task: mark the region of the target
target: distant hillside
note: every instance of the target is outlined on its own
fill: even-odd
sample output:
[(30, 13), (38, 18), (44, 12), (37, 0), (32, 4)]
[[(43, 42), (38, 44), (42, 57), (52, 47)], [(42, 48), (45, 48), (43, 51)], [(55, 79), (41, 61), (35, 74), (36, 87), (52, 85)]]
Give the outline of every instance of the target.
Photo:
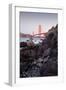
[(29, 34), (20, 33), (20, 37), (28, 37), (26, 38), (31, 37), (33, 36)]

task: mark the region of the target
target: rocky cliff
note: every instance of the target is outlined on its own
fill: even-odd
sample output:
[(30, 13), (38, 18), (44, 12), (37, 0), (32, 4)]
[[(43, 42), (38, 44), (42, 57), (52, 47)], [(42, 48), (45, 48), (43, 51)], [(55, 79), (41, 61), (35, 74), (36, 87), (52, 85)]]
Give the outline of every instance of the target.
[(20, 75), (21, 79), (23, 77), (34, 77), (49, 76), (57, 76), (58, 74), (58, 25), (56, 25), (56, 26), (51, 28), (47, 33), (46, 36), (42, 42), (43, 43), (36, 44), (38, 45), (28, 46), (24, 47), (24, 45), (20, 51)]

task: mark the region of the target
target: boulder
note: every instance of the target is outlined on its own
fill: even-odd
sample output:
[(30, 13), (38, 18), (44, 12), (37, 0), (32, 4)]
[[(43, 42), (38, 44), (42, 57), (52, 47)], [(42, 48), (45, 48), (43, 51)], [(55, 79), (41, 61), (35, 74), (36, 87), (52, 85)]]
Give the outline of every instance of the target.
[(45, 50), (43, 54), (42, 58), (46, 58), (44, 57), (50, 56), (51, 52), (51, 48), (49, 48)]

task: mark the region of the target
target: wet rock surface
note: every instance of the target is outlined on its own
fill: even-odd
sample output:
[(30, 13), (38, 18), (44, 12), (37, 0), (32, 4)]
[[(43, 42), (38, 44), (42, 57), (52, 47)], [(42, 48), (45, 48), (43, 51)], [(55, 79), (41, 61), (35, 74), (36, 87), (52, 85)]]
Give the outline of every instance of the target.
[(22, 49), (20, 49), (20, 76), (21, 78), (26, 77), (39, 77), (43, 76), (41, 77), (46, 76), (57, 76), (58, 74), (58, 39), (57, 41), (58, 37), (58, 25), (55, 26), (57, 27), (52, 27), (47, 33), (46, 37), (45, 38), (42, 42), (43, 43), (40, 43), (36, 45), (31, 46), (27, 46), (27, 44), (23, 42), (24, 44), (23, 46), (22, 42), (20, 46)]

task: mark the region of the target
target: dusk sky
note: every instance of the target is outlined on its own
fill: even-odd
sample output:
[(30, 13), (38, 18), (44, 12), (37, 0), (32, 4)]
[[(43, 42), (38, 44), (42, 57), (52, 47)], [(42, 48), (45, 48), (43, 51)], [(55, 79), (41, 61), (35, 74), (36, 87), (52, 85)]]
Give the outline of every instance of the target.
[(29, 34), (33, 34), (31, 33), (37, 30), (38, 30), (38, 26), (41, 25), (44, 32), (47, 32), (52, 26), (56, 26), (57, 23), (58, 25), (58, 17), (57, 13), (43, 13), (29, 12), (20, 12), (20, 19), (19, 23), (20, 27), (20, 32), (22, 33)]

